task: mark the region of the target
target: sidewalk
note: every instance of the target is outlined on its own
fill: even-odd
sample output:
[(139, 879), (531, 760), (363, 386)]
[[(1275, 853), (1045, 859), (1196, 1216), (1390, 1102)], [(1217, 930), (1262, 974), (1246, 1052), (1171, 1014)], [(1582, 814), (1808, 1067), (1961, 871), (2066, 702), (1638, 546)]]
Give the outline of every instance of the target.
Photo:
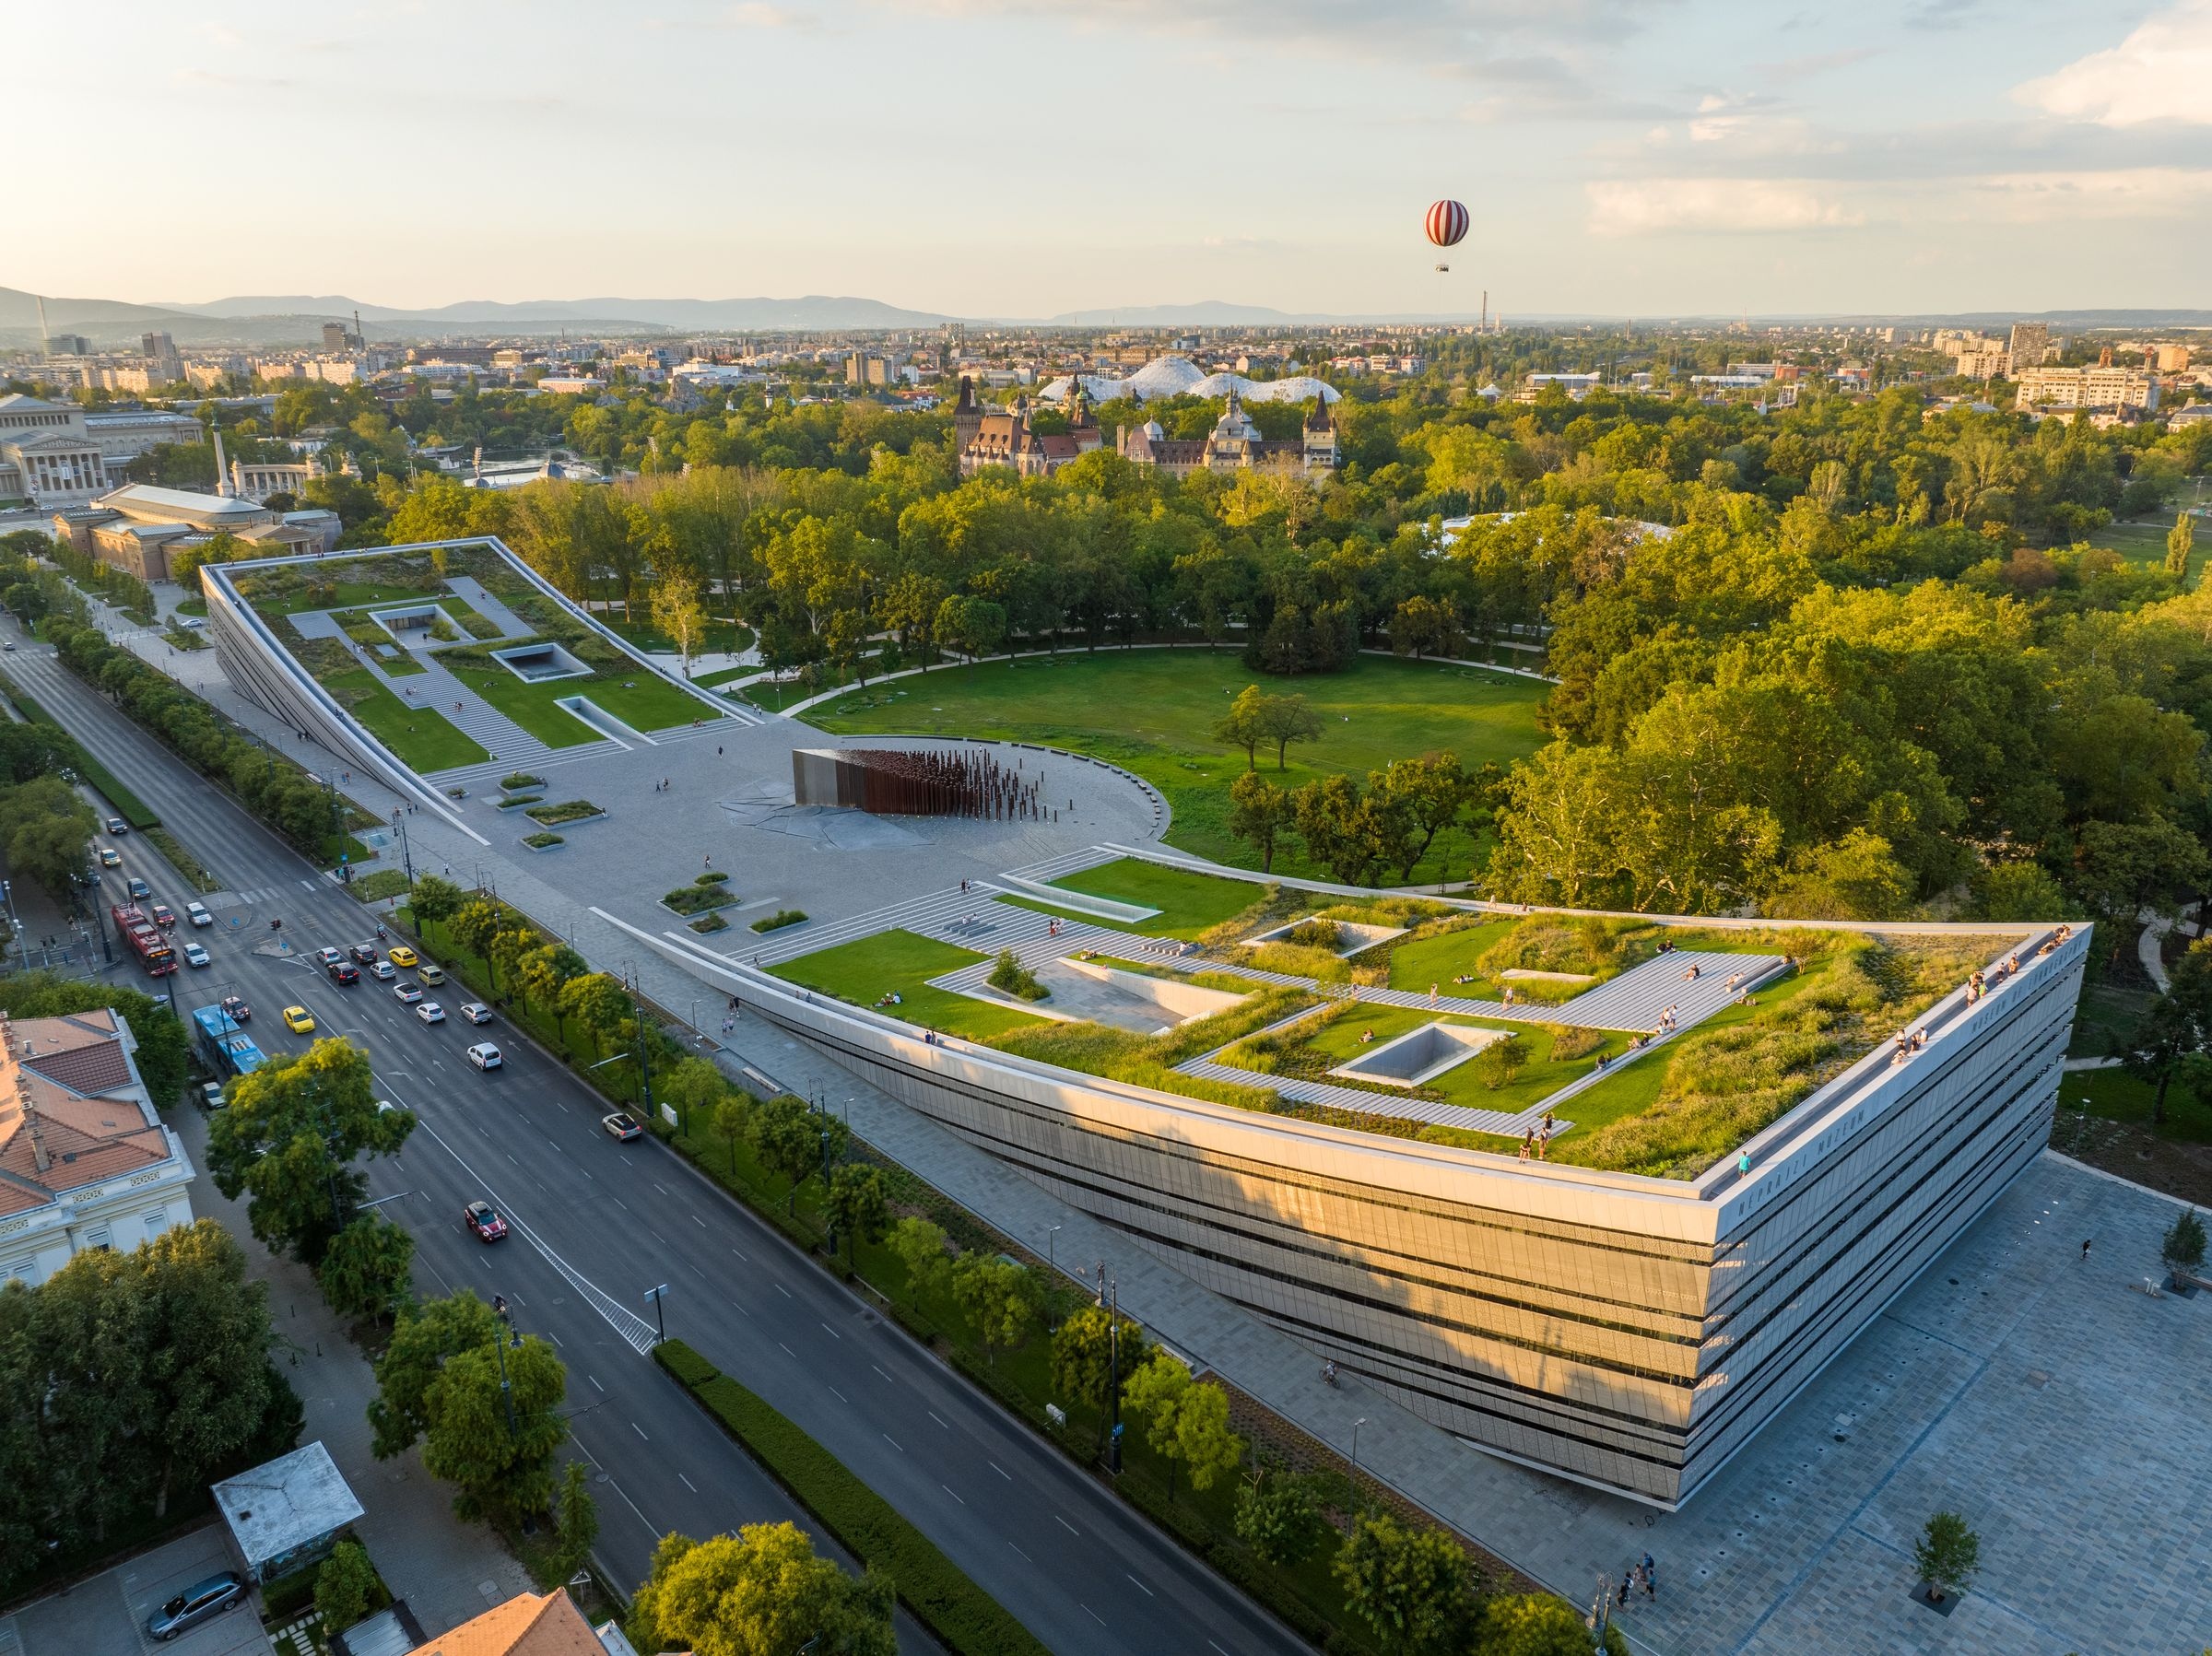
[[(228, 1202), (205, 1171), (191, 1190), (194, 1215), (223, 1222), (247, 1253), (249, 1274), (268, 1284), (270, 1318), (281, 1343), (276, 1359), (299, 1393), (306, 1415), (301, 1442), (322, 1440), (366, 1511), (355, 1528), (395, 1597), (405, 1599), (427, 1634), (433, 1638), (518, 1593), (535, 1590), (527, 1574), (489, 1528), (462, 1523), (452, 1512), (452, 1488), (423, 1471), (418, 1447), (389, 1462), (373, 1458), (366, 1410), (376, 1391), (372, 1368), (324, 1303), (308, 1269), (273, 1255), (251, 1234), (243, 1202)], [(206, 1118), (196, 1110), (180, 1109), (170, 1117), (198, 1168), (206, 1168)]]

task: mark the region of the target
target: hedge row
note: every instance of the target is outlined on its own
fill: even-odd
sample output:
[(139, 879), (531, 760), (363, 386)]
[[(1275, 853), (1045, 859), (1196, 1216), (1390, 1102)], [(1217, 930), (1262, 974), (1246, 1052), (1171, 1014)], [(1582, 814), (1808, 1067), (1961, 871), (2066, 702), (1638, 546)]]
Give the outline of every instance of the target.
[(111, 806), (133, 827), (142, 830), (156, 827), (161, 819), (133, 792), (126, 787), (70, 733), (4, 675), (0, 675), (0, 689), (27, 719), (60, 733), (72, 755), (70, 762), (78, 774), (108, 801)]
[(895, 1584), (899, 1596), (937, 1637), (960, 1656), (1050, 1656), (1046, 1648), (915, 1528), (810, 1436), (737, 1381), (723, 1375), (682, 1342), (670, 1341), (654, 1347), (655, 1357), (842, 1544), (867, 1565), (882, 1570)]

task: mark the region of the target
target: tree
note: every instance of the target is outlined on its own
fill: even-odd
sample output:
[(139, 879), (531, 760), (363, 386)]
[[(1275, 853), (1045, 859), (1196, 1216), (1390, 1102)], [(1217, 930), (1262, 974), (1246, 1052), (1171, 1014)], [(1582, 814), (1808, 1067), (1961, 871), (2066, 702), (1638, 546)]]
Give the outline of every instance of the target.
[(1458, 823), (1476, 789), (1456, 756), (1432, 754), (1400, 761), (1369, 776), (1368, 796), (1382, 809), (1400, 816), (1404, 824), (1400, 867), (1403, 879), (1408, 882), (1439, 834)]
[(504, 916), (500, 907), (484, 898), (465, 900), (451, 914), (445, 923), (446, 934), (456, 944), (470, 954), (484, 959), (491, 969), (492, 978), (490, 988), (496, 996), (500, 988), (497, 964), (492, 956), (492, 945), (501, 931)]
[(1237, 1534), (1265, 1561), (1284, 1568), (1295, 1566), (1310, 1555), (1328, 1527), (1312, 1479), (1274, 1469), (1247, 1482), (1239, 1494), (1234, 1521)]
[(1439, 601), (1418, 593), (1398, 605), (1388, 630), (1393, 650), (1400, 654), (1410, 653), (1418, 662), (1425, 654), (1453, 655), (1465, 640), (1457, 609), (1449, 598)]
[(1408, 1527), (1386, 1512), (1369, 1512), (1356, 1518), (1337, 1554), (1333, 1570), (1346, 1595), (1347, 1605), (1389, 1649), (1408, 1652), (1443, 1652), (1464, 1637), (1477, 1606), (1477, 1583), (1471, 1563), (1457, 1544), (1438, 1530)]
[(1043, 1291), (1034, 1274), (1017, 1263), (972, 1252), (963, 1255), (953, 1267), (950, 1283), (955, 1298), (986, 1347), (987, 1360), (994, 1366), (996, 1349), (1017, 1347), (1025, 1342), (1042, 1316)]
[(568, 1576), (580, 1569), (588, 1558), (600, 1529), (595, 1504), (589, 1488), (590, 1474), (584, 1462), (571, 1459), (565, 1467), (554, 1505), (558, 1572)]
[(648, 1653), (682, 1650), (701, 1656), (788, 1656), (806, 1649), (813, 1656), (897, 1656), (892, 1583), (873, 1570), (856, 1581), (835, 1564), (816, 1555), (806, 1533), (787, 1523), (742, 1525), (737, 1533), (700, 1542), (675, 1533), (664, 1537), (655, 1551), (651, 1574), (633, 1597), (629, 1632), (635, 1648)]
[(888, 1232), (887, 1246), (906, 1272), (910, 1306), (917, 1305), (922, 1297), (942, 1295), (949, 1288), (953, 1261), (947, 1251), (947, 1236), (944, 1229), (933, 1221), (916, 1215), (900, 1218)]
[(366, 1614), (378, 1580), (366, 1549), (353, 1540), (340, 1540), (317, 1570), (313, 1602), (327, 1632), (342, 1632), (355, 1626)]
[(1249, 769), (1233, 780), (1230, 791), (1231, 805), (1228, 826), (1232, 836), (1247, 843), (1263, 857), (1263, 873), (1269, 873), (1281, 834), (1291, 826), (1295, 813), (1290, 793)]
[(1361, 885), (1382, 851), (1373, 811), (1350, 778), (1331, 774), (1300, 786), (1291, 796), (1295, 826), (1309, 855), (1342, 884)]
[(1124, 1407), (1147, 1421), (1147, 1443), (1171, 1463), (1171, 1498), (1173, 1495), (1172, 1468), (1179, 1463), (1187, 1468), (1192, 1487), (1202, 1491), (1241, 1462), (1245, 1445), (1230, 1428), (1227, 1394), (1218, 1386), (1194, 1382), (1187, 1367), (1163, 1351), (1155, 1350), (1147, 1361), (1126, 1377), (1123, 1389)]
[(997, 603), (976, 597), (956, 594), (946, 598), (939, 606), (933, 627), (937, 642), (961, 652), (968, 656), (971, 679), (976, 659), (994, 652), (1006, 635), (1006, 610)]
[(445, 877), (425, 874), (416, 878), (407, 905), (418, 922), (441, 923), (456, 912), (465, 898), (464, 889)]
[(1528, 1057), (1525, 1044), (1516, 1033), (1508, 1032), (1500, 1039), (1489, 1042), (1483, 1047), (1477, 1060), (1478, 1070), (1487, 1087), (1492, 1091), (1510, 1085), (1525, 1066)]
[(707, 618), (698, 581), (687, 575), (664, 576), (652, 592), (650, 613), (653, 626), (675, 644), (685, 678), (690, 678), (690, 662), (706, 637)]
[(2178, 1216), (2163, 1237), (2161, 1244), (2161, 1260), (2171, 1276), (2194, 1275), (2203, 1265), (2206, 1257), (2206, 1240), (2205, 1227), (2194, 1209)]
[[(1590, 1656), (1593, 1638), (1582, 1614), (1565, 1601), (1548, 1593), (1499, 1595), (1486, 1601), (1470, 1656)], [(1607, 1625), (1604, 1647), (1606, 1656), (1630, 1656), (1630, 1647), (1618, 1626)]]
[(2194, 519), (2186, 511), (2178, 514), (2174, 524), (2167, 535), (2167, 552), (2164, 563), (2165, 572), (2174, 577), (2183, 589), (2187, 588), (2194, 545)]
[(50, 895), (65, 902), (72, 892), (71, 875), (84, 863), (84, 844), (98, 828), (98, 820), (90, 807), (59, 776), (42, 776), (0, 792), (0, 851), (16, 875), (34, 880)]
[(1107, 1309), (1094, 1304), (1082, 1307), (1069, 1316), (1053, 1334), (1051, 1351), (1051, 1382), (1061, 1394), (1098, 1410), (1098, 1443), (1102, 1445), (1114, 1374), (1129, 1375), (1143, 1368), (1150, 1353), (1140, 1326), (1125, 1318), (1117, 1321)]
[(314, 1266), (366, 1191), (366, 1179), (353, 1164), (359, 1157), (396, 1154), (416, 1123), (411, 1111), (378, 1111), (370, 1056), (343, 1039), (321, 1039), (305, 1054), (278, 1056), (228, 1086), (229, 1108), (213, 1115), (206, 1156), (218, 1188), (230, 1199), (248, 1194), (250, 1224), (257, 1239)]
[(795, 1192), (798, 1186), (842, 1151), (845, 1135), (843, 1122), (810, 1109), (805, 1099), (785, 1093), (764, 1102), (753, 1110), (747, 1134), (765, 1168), (790, 1180), (787, 1206), (795, 1213)]
[(1950, 1593), (1966, 1591), (1979, 1569), (1979, 1538), (1959, 1514), (1946, 1510), (1936, 1513), (1927, 1521), (1913, 1548), (1914, 1564), (1921, 1580), (1927, 1585), (1931, 1601), (1940, 1602)]
[(1265, 696), (1261, 699), (1260, 725), (1265, 738), (1277, 746), (1278, 772), (1287, 769), (1287, 746), (1292, 742), (1309, 742), (1318, 739), (1323, 728), (1319, 715), (1313, 711), (1303, 695), (1294, 694), (1286, 696)]
[(730, 1085), (712, 1061), (698, 1055), (686, 1056), (656, 1078), (658, 1100), (677, 1110), (683, 1133), (688, 1137), (691, 1133), (691, 1118), (695, 1111), (711, 1116), (730, 1091)]
[(396, 1317), (399, 1301), (408, 1288), (415, 1241), (411, 1234), (379, 1213), (369, 1213), (353, 1220), (333, 1237), (315, 1274), (327, 1303), (340, 1317)]
[(836, 1169), (830, 1180), (823, 1205), (834, 1237), (843, 1238), (848, 1266), (853, 1265), (857, 1244), (873, 1244), (883, 1237), (888, 1223), (888, 1189), (880, 1169), (851, 1162)]
[(1227, 746), (1241, 748), (1247, 755), (1248, 771), (1256, 771), (1256, 746), (1269, 736), (1265, 717), (1265, 704), (1268, 698), (1253, 684), (1239, 694), (1227, 712), (1214, 726), (1213, 735)]
[(2158, 999), (2128, 1037), (2122, 1055), (2128, 1073), (2155, 1086), (2153, 1122), (2163, 1125), (2167, 1095), (2172, 1080), (2212, 1047), (2212, 939), (2199, 938), (2171, 969), (2168, 992)]
[(754, 1103), (749, 1096), (733, 1089), (715, 1105), (708, 1125), (709, 1133), (727, 1143), (733, 1178), (737, 1172), (736, 1149), (739, 1143), (747, 1139)]
[(453, 1508), (460, 1518), (509, 1528), (547, 1510), (552, 1491), (551, 1459), (569, 1433), (559, 1408), (565, 1395), (565, 1368), (549, 1342), (532, 1336), (509, 1340), (503, 1353), (489, 1344), (465, 1348), (450, 1356), (424, 1393), (423, 1463), (427, 1471), (457, 1486)]
[(428, 1393), (446, 1360), (464, 1350), (488, 1346), (501, 1336), (499, 1321), (491, 1308), (466, 1288), (455, 1294), (402, 1309), (383, 1355), (374, 1366), (379, 1393), (366, 1411), (372, 1429), (372, 1452), (379, 1458), (390, 1458), (405, 1451), (423, 1435), (429, 1425)]
[(2089, 822), (2080, 831), (2070, 887), (2093, 917), (2107, 923), (2114, 960), (2131, 938), (2130, 927), (2145, 908), (2172, 916), (2183, 902), (2203, 887), (2212, 869), (2200, 840), (2165, 817), (2154, 816), (2137, 822)]
[(618, 1037), (631, 1017), (632, 1004), (628, 992), (619, 981), (603, 972), (589, 972), (571, 980), (562, 989), (558, 1008), (564, 1016), (577, 1021), (594, 1041), (594, 1051), (604, 1058), (608, 1039)]

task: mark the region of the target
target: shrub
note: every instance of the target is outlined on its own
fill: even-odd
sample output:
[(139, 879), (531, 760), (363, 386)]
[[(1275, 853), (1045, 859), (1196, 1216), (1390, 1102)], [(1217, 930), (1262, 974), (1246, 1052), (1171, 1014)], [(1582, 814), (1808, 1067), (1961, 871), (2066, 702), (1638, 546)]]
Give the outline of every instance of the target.
[(803, 922), (808, 918), (804, 910), (787, 910), (779, 911), (751, 923), (751, 929), (757, 933), (763, 933)]
[(545, 826), (553, 827), (601, 815), (603, 809), (588, 800), (574, 799), (551, 805), (535, 805), (525, 812), (528, 816)]
[(2203, 1265), (2206, 1249), (2206, 1239), (2204, 1226), (2194, 1210), (2178, 1216), (2162, 1239), (2161, 1259), (2171, 1272), (2180, 1274), (2193, 1274)]
[(535, 774), (518, 770), (502, 777), (500, 785), (502, 791), (510, 793), (544, 786), (545, 778)]
[(522, 842), (526, 846), (538, 851), (565, 843), (565, 837), (549, 831), (541, 831), (524, 837)]
[(1297, 947), (1317, 949), (1335, 954), (1343, 945), (1343, 934), (1338, 924), (1333, 920), (1316, 918), (1299, 922), (1274, 942)]
[(1544, 1026), (1552, 1038), (1550, 1056), (1554, 1062), (1567, 1062), (1585, 1056), (1602, 1048), (1607, 1039), (1603, 1032), (1583, 1028), (1555, 1025)]
[(683, 1343), (671, 1340), (654, 1347), (654, 1355), (756, 1459), (866, 1566), (882, 1569), (897, 1585), (900, 1597), (938, 1638), (963, 1656), (1049, 1656), (1044, 1647), (916, 1528), (806, 1432), (737, 1381), (717, 1373)]
[(735, 895), (726, 891), (719, 886), (694, 886), (677, 888), (666, 893), (661, 900), (662, 904), (679, 915), (697, 915), (734, 904), (738, 900)]
[(728, 929), (729, 923), (721, 914), (710, 912), (697, 917), (688, 922), (688, 929), (699, 934), (707, 934)]
[(525, 793), (502, 799), (500, 804), (502, 807), (512, 808), (536, 805), (542, 801), (542, 795), (535, 793)]
[(730, 876), (725, 871), (711, 870), (695, 876), (693, 883), (700, 887), (715, 886), (726, 883)]
[(365, 1549), (353, 1541), (339, 1541), (316, 1573), (314, 1594), (315, 1606), (329, 1630), (341, 1632), (363, 1618), (376, 1591), (377, 1577)]
[(991, 987), (1026, 1001), (1036, 1002), (1049, 997), (1049, 992), (1027, 968), (1023, 967), (1010, 947), (1000, 953), (987, 980)]
[(1319, 982), (1338, 982), (1349, 981), (1352, 969), (1331, 950), (1271, 940), (1248, 951), (1248, 962), (1253, 969), (1313, 979)]

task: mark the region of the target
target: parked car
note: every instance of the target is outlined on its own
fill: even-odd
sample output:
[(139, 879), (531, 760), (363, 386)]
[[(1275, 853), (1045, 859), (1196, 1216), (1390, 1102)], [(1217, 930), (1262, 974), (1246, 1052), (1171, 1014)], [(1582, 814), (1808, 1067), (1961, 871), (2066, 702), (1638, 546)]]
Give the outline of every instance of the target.
[(130, 897), (135, 900), (142, 900), (151, 898), (151, 887), (141, 877), (132, 876), (126, 880), (126, 889)]
[(415, 1014), (419, 1020), (426, 1025), (441, 1024), (446, 1021), (446, 1014), (438, 1002), (426, 1000), (416, 1005)]
[(185, 912), (186, 917), (194, 927), (208, 927), (214, 923), (212, 915), (200, 901), (194, 900), (187, 903)]
[(348, 987), (359, 983), (360, 976), (359, 969), (349, 961), (340, 960), (329, 965), (327, 969), (329, 977), (338, 984)]
[(475, 1201), (466, 1204), (464, 1211), (465, 1226), (476, 1235), (479, 1240), (488, 1243), (500, 1239), (507, 1235), (507, 1224), (486, 1201)]
[(492, 1012), (488, 1006), (480, 1003), (470, 1002), (460, 1005), (459, 1012), (463, 1018), (473, 1025), (485, 1025), (492, 1021)]
[(99, 851), (99, 860), (102, 866), (111, 867), (120, 866), (122, 862), (121, 852), (112, 847), (100, 847)]
[(404, 945), (394, 945), (387, 950), (388, 957), (394, 966), (411, 969), (418, 964), (418, 957), (412, 948)]
[(317, 1027), (314, 1018), (305, 1006), (292, 1005), (283, 1009), (282, 1019), (288, 1029), (297, 1034), (305, 1034), (313, 1032)]
[(643, 1130), (641, 1124), (627, 1112), (616, 1111), (602, 1118), (603, 1128), (619, 1142), (627, 1142), (641, 1136)]
[(418, 967), (417, 974), (419, 981), (426, 986), (437, 986), (445, 983), (445, 975), (441, 969), (433, 964), (425, 962)]
[(177, 922), (176, 913), (165, 903), (156, 902), (151, 906), (151, 915), (158, 927), (168, 928), (174, 927)]
[(186, 942), (182, 946), (181, 953), (187, 966), (197, 969), (207, 967), (212, 959), (209, 953), (204, 946), (195, 942)]
[(421, 989), (414, 983), (402, 981), (395, 984), (393, 992), (397, 999), (404, 1004), (413, 1005), (423, 998)]
[(222, 998), (219, 1004), (221, 1010), (233, 1021), (241, 1025), (250, 1021), (252, 1015), (252, 1007), (240, 997), (232, 995)]
[(473, 1064), (480, 1070), (488, 1070), (501, 1066), (503, 1061), (499, 1049), (494, 1044), (487, 1042), (473, 1045), (465, 1049), (465, 1054)]
[(129, 833), (129, 826), (125, 820), (118, 816), (108, 819), (105, 826), (108, 833), (112, 836), (122, 836)]
[(372, 943), (358, 943), (350, 946), (347, 951), (353, 960), (361, 965), (366, 966), (373, 964), (379, 958), (378, 950)]
[(201, 1085), (198, 1095), (198, 1100), (201, 1108), (206, 1110), (213, 1110), (226, 1107), (227, 1101), (223, 1086), (219, 1083), (208, 1082)]
[(247, 1602), (247, 1585), (239, 1574), (228, 1571), (203, 1580), (166, 1602), (147, 1622), (148, 1635), (157, 1641), (168, 1641), (213, 1617)]

